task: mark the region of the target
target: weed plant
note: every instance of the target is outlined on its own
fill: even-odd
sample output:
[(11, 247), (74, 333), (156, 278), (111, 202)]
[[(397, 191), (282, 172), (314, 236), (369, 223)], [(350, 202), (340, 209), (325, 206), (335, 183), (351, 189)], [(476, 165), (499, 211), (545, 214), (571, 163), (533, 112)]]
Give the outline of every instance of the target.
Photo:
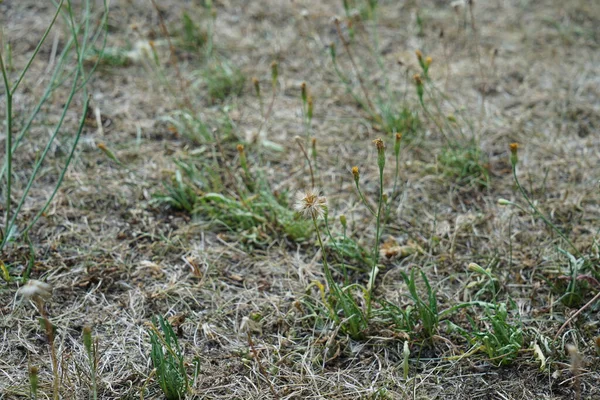
[(176, 335), (169, 323), (160, 316), (154, 319), (149, 332), (152, 349), (150, 354), (158, 382), (167, 400), (179, 400), (184, 399), (189, 389), (189, 383), (187, 373), (184, 362), (184, 357)]
[(512, 323), (507, 319), (509, 318), (506, 304), (500, 303), (493, 310), (488, 307), (484, 307), (485, 316), (476, 321), (471, 317), (468, 318), (471, 326), (471, 331), (467, 331), (463, 329), (458, 329), (465, 337), (470, 342), (475, 346), (471, 353), (482, 352), (486, 353), (490, 362), (498, 366), (507, 365), (513, 362), (523, 347), (525, 336), (520, 322)]
[[(153, 202), (158, 205), (163, 204), (189, 213), (194, 216), (207, 222), (214, 228), (240, 235), (249, 246), (266, 246), (275, 238), (286, 237), (294, 241), (301, 242), (310, 236), (310, 225), (296, 216), (291, 208), (289, 193), (281, 192), (276, 195), (263, 178), (254, 178), (250, 172), (244, 148), (240, 144), (239, 157), (242, 174), (232, 173), (223, 177), (210, 173), (218, 170), (203, 164), (203, 160), (197, 158), (178, 162), (180, 169), (176, 171), (172, 181), (164, 183), (165, 192), (155, 193)], [(241, 175), (240, 179), (234, 178)], [(227, 191), (232, 190), (232, 195)], [(224, 182), (228, 181), (227, 187)]]

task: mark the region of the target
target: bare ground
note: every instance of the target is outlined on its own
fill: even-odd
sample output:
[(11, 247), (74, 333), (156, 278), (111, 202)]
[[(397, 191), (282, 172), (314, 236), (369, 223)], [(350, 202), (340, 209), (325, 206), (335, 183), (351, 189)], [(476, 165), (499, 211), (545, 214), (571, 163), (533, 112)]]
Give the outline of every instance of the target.
[[(133, 62), (124, 67), (102, 66), (92, 83), (93, 103), (110, 122), (102, 134), (92, 123), (86, 129), (75, 160), (50, 211), (31, 234), (37, 252), (32, 277), (52, 283), (55, 292), (47, 310), (58, 330), (58, 345), (63, 371), (63, 399), (87, 398), (89, 387), (81, 335), (83, 325), (93, 325), (99, 348), (100, 399), (161, 398), (160, 389), (151, 375), (147, 324), (153, 315), (185, 316), (179, 335), (187, 360), (200, 359), (200, 373), (193, 388), (194, 398), (271, 398), (270, 380), (280, 398), (574, 399), (579, 385), (582, 399), (600, 399), (600, 363), (592, 340), (600, 334), (598, 305), (593, 305), (562, 333), (542, 370), (530, 347), (553, 338), (559, 327), (577, 308), (563, 307), (548, 283), (565, 273), (565, 261), (558, 253), (559, 238), (538, 221), (514, 209), (497, 206), (499, 197), (521, 202), (510, 173), (508, 143), (520, 142), (520, 179), (554, 221), (568, 231), (577, 248), (598, 260), (594, 240), (600, 218), (599, 187), (600, 159), (600, 8), (589, 1), (475, 1), (472, 15), (443, 1), (382, 2), (379, 11), (379, 43), (391, 88), (408, 92), (409, 105), (419, 107), (410, 77), (419, 70), (414, 53), (417, 48), (434, 58), (430, 75), (472, 123), (492, 178), (489, 188), (460, 185), (445, 174), (437, 159), (445, 144), (432, 122), (424, 118), (419, 138), (408, 142), (401, 152), (402, 199), (383, 238), (420, 245), (425, 252), (387, 263), (378, 280), (377, 295), (402, 305), (408, 293), (399, 273), (418, 266), (426, 272), (437, 293), (440, 308), (471, 299), (469, 262), (492, 266), (502, 285), (502, 298), (515, 301), (528, 339), (513, 364), (495, 368), (482, 353), (460, 358), (471, 346), (460, 337), (441, 328), (437, 339), (426, 345), (408, 331), (412, 350), (408, 381), (402, 375), (402, 346), (406, 337), (380, 327), (357, 342), (328, 327), (317, 329), (298, 304), (305, 295), (319, 296), (306, 288), (312, 280), (325, 281), (314, 240), (299, 244), (277, 237), (265, 246), (252, 248), (234, 234), (220, 232), (205, 220), (150, 203), (152, 197), (173, 174), (176, 159), (189, 156), (196, 147), (159, 120), (178, 106), (145, 62)], [(355, 193), (350, 168), (358, 164), (365, 193), (374, 197), (377, 191), (376, 150), (370, 141), (381, 136), (392, 149), (393, 138), (367, 119), (332, 71), (326, 46), (335, 41), (343, 65), (349, 67), (331, 19), (344, 14), (340, 1), (229, 1), (216, 1), (215, 48), (247, 77), (258, 76), (264, 89), (269, 87), (271, 61), (279, 61), (280, 85), (269, 124), (262, 134), (285, 149), (281, 152), (253, 147), (259, 155), (250, 155), (276, 191), (302, 189), (311, 182), (293, 137), (302, 134), (299, 86), (306, 81), (315, 101), (313, 132), (319, 147), (319, 174), (333, 216), (348, 215), (350, 234), (366, 246), (374, 239), (373, 225)], [(28, 365), (40, 365), (41, 392), (51, 396), (51, 373), (46, 340), (33, 307), (15, 302), (18, 287), (13, 283), (0, 286), (0, 399), (25, 398)], [(109, 48), (132, 48), (135, 43), (164, 38), (155, 11), (147, 1), (122, 1), (111, 4)], [(51, 9), (30, 1), (0, 3), (2, 32), (12, 45), (16, 65), (23, 65)], [(218, 115), (221, 104), (210, 101), (198, 73), (198, 54), (178, 52), (179, 77), (163, 45), (165, 68), (174, 87), (183, 79), (194, 106), (209, 117)], [(252, 139), (262, 122), (249, 78), (241, 95), (227, 101), (239, 140)], [(35, 212), (48, 194), (61, 153), (59, 148), (25, 210), (26, 216)], [(171, 1), (160, 5), (172, 35), (180, 24), (183, 9), (198, 14), (191, 4)], [(563, 345), (575, 342), (584, 360), (581, 375), (575, 380)], [(23, 269), (29, 249), (15, 244), (2, 255), (4, 262)], [(242, 322), (258, 314), (261, 320), (249, 329), (261, 362), (252, 356)], [(120, 167), (95, 148), (100, 142), (109, 144), (125, 167)], [(34, 66), (34, 74), (44, 70), (50, 50), (43, 52)], [(366, 48), (355, 50), (361, 64), (371, 65)], [(32, 85), (19, 104), (27, 104), (39, 89)], [(22, 153), (31, 160), (36, 144), (33, 140)], [(417, 13), (423, 22), (423, 35), (418, 35)], [(236, 144), (226, 143), (232, 162)], [(369, 82), (381, 82), (383, 76), (368, 75)], [(599, 288), (584, 293), (589, 301)]]

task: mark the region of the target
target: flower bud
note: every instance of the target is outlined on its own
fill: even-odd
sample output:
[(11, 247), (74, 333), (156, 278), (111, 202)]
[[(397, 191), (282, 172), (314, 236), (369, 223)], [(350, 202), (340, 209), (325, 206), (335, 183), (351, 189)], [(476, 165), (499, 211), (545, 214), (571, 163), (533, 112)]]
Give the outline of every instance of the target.
[(402, 134), (400, 133), (396, 133), (395, 138), (394, 152), (396, 157), (398, 157), (401, 145)]
[(304, 104), (306, 104), (307, 100), (307, 92), (306, 83), (304, 82), (302, 82), (301, 87), (301, 97)]
[(343, 214), (339, 216), (340, 222), (343, 228), (346, 229), (347, 227), (347, 219), (345, 215)]
[(352, 175), (353, 173), (355, 184), (356, 182), (357, 186), (360, 178), (359, 168), (357, 166), (353, 166), (352, 169)]
[(92, 354), (92, 330), (90, 326), (84, 326), (83, 331), (83, 338), (84, 346), (88, 354)]
[(259, 98), (260, 96), (260, 85), (259, 80), (255, 77), (253, 77), (252, 80), (256, 94)]
[(274, 87), (276, 86), (278, 78), (279, 73), (278, 68), (278, 63), (275, 61), (274, 60), (271, 64), (271, 69), (272, 83)]
[(373, 141), (373, 143), (375, 143), (377, 150), (378, 154), (377, 163), (378, 161), (378, 166), (380, 170), (380, 174), (383, 170), (385, 165), (385, 148), (384, 144), (382, 140), (378, 138)]
[(514, 142), (516, 143), (511, 143), (509, 146), (511, 152), (510, 161), (511, 159), (511, 163), (514, 167), (517, 164), (518, 160), (518, 147), (519, 147), (518, 143)]

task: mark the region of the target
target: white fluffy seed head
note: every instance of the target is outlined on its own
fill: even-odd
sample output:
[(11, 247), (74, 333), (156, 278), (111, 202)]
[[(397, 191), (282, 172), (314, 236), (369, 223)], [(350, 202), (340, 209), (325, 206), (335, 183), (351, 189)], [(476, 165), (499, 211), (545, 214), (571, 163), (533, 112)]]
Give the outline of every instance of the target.
[(314, 218), (318, 219), (324, 216), (327, 211), (327, 199), (325, 196), (321, 196), (319, 189), (315, 188), (298, 192), (296, 195), (294, 209), (306, 219)]
[(50, 299), (52, 295), (52, 287), (50, 284), (40, 281), (31, 279), (23, 286), (16, 293), (21, 296), (25, 299), (33, 299), (38, 297), (44, 300)]

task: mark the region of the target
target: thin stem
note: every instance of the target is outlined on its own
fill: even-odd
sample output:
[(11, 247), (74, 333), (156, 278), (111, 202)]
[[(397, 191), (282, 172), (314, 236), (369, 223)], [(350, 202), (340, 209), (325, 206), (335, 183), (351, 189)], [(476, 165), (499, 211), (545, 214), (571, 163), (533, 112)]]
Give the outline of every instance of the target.
[(371, 313), (371, 305), (372, 293), (377, 273), (378, 272), (377, 267), (379, 256), (379, 244), (381, 233), (381, 211), (383, 207), (383, 170), (384, 169), (380, 168), (380, 183), (379, 198), (377, 214), (376, 221), (376, 235), (374, 247), (373, 258), (373, 264), (369, 279), (369, 282), (367, 290), (367, 318)]
[(394, 200), (396, 196), (399, 177), (399, 157), (400, 151), (398, 151), (395, 155), (395, 169), (394, 184), (393, 188), (392, 195), (386, 208), (386, 213), (384, 221), (387, 223), (389, 222), (389, 217), (391, 210), (392, 201)]
[(46, 210), (52, 201), (61, 185), (65, 175), (73, 157), (76, 148), (84, 126), (85, 121), (85, 117), (89, 106), (89, 99), (88, 97), (84, 105), (84, 109), (78, 130), (73, 144), (71, 147), (71, 151), (67, 159), (64, 167), (54, 188), (53, 192), (44, 205), (38, 212), (31, 222), (22, 233), (26, 234), (32, 227)]
[(311, 178), (311, 183), (313, 190), (315, 187), (315, 180), (311, 161), (299, 138), (298, 138), (297, 142), (308, 164)]
[(375, 216), (375, 213), (371, 207), (370, 207), (365, 198), (363, 195), (362, 191), (360, 190), (359, 183), (355, 181), (355, 185), (359, 194), (359, 196), (361, 200), (364, 204), (369, 212), (374, 216)]
[(369, 108), (359, 96), (355, 94), (353, 90), (352, 91), (352, 86), (349, 78), (346, 77), (340, 69), (335, 59), (333, 59), (332, 62), (335, 71), (338, 77), (343, 83), (346, 90), (361, 107), (365, 109)]
[(12, 88), (13, 93), (17, 88), (22, 81), (24, 77), (38, 53), (42, 45), (45, 41), (50, 31), (54, 25), (58, 16), (60, 13), (64, 0), (60, 0), (60, 2), (57, 6), (56, 12), (38, 44), (34, 50), (33, 54), (29, 59), (27, 63), (16, 82), (14, 84)]
[[(12, 151), (14, 153), (25, 135), (27, 133), (35, 118), (41, 109), (43, 105), (53, 91), (65, 81), (55, 83), (58, 79), (59, 73), (65, 60), (72, 43), (73, 39), (72, 37), (69, 42), (65, 46), (63, 52), (59, 58), (59, 62), (56, 67), (50, 80), (50, 82), (44, 93), (30, 115), (29, 118), (13, 142)], [(0, 176), (4, 175), (7, 167), (7, 161), (6, 159), (0, 171)]]
[[(333, 238), (328, 222), (328, 217), (326, 213), (324, 217), (326, 231), (328, 236), (332, 242), (335, 249), (338, 254), (342, 254), (338, 246), (337, 241)], [(349, 282), (348, 283), (348, 278), (346, 265), (344, 261), (342, 259), (342, 270), (344, 277), (344, 285), (347, 286)], [(344, 239), (346, 239), (345, 229), (344, 231)]]
[(369, 93), (365, 85), (359, 70), (350, 50), (350, 47), (348, 43), (345, 39), (341, 30), (340, 23), (336, 18), (335, 23), (337, 33), (349, 57), (351, 63), (358, 79), (360, 87), (364, 94), (368, 105), (370, 109), (371, 113), (378, 122), (381, 122), (381, 117), (377, 114), (374, 106), (370, 99)]
[[(5, 224), (5, 234), (3, 238), (3, 243), (10, 235), (10, 221), (12, 182), (12, 159), (13, 155), (12, 150), (12, 96), (7, 93), (6, 104), (6, 120), (7, 126), (6, 151), (6, 162), (7, 166), (6, 175), (6, 188), (5, 199), (6, 203), (5, 207), (6, 211)], [(1, 249), (4, 246), (0, 246)]]
[(517, 177), (516, 170), (516, 162), (514, 162), (512, 166), (512, 170), (513, 176), (519, 190), (527, 202), (534, 212), (534, 216), (537, 215), (553, 230), (563, 239), (564, 239), (580, 258), (584, 256), (581, 253), (569, 239), (563, 234), (561, 230), (557, 227), (541, 213), (537, 207), (533, 203), (521, 185)]
[(274, 387), (261, 361), (257, 350), (256, 349), (251, 336), (250, 331), (246, 331), (248, 343), (250, 347), (254, 357), (257, 362), (260, 371), (266, 381), (268, 382), (270, 390), (275, 399), (279, 399), (279, 396)]
[(600, 298), (600, 292), (599, 292), (587, 303), (583, 306), (568, 319), (564, 323), (559, 329), (555, 335), (554, 339), (556, 342), (556, 340), (560, 334), (568, 324), (572, 322), (579, 314), (589, 307)]
[(98, 395), (97, 392), (97, 380), (96, 373), (97, 375), (96, 366), (96, 348), (94, 344), (93, 343), (92, 354), (90, 354), (90, 365), (91, 371), (92, 377), (91, 375), (92, 383), (93, 399), (96, 400)]
[[(27, 185), (24, 190), (13, 216), (7, 225), (7, 233), (14, 225), (17, 217), (25, 201), (29, 191), (31, 188), (39, 170), (48, 153), (53, 142), (58, 134), (66, 116), (69, 107), (74, 97), (77, 85), (77, 81), (79, 78), (79, 71), (75, 77), (71, 91), (64, 106), (63, 111), (51, 137), (50, 138), (40, 158), (34, 167)], [(6, 243), (7, 237), (6, 236), (0, 248)], [(10, 171), (10, 165), (7, 170), (8, 174)], [(22, 232), (24, 233), (30, 228), (28, 227), (26, 231)], [(56, 186), (55, 191), (59, 188)], [(35, 217), (32, 222), (36, 221)]]
[(277, 90), (275, 85), (273, 85), (271, 101), (269, 105), (266, 113), (263, 118), (262, 122), (257, 131), (259, 136), (263, 128), (267, 123), (271, 115), (274, 105), (277, 93)]
[(153, 6), (156, 11), (159, 21), (159, 26), (161, 30), (163, 35), (166, 39), (168, 43), (169, 47), (170, 55), (170, 60), (175, 70), (176, 77), (179, 83), (181, 93), (183, 94), (184, 103), (188, 110), (194, 110), (190, 100), (189, 95), (187, 88), (188, 87), (184, 81), (180, 69), (179, 64), (174, 45), (172, 43), (170, 35), (160, 9), (157, 4), (155, 0), (150, 0)]
[(315, 213), (312, 213), (312, 218), (314, 226), (316, 231), (319, 244), (321, 248), (322, 254), (322, 258), (325, 275), (329, 285), (333, 287), (334, 290), (337, 286), (334, 281), (328, 265), (327, 260), (326, 251), (322, 241)]
[(420, 101), (421, 105), (427, 117), (431, 119), (439, 130), (442, 135), (447, 142), (451, 143), (450, 139), (449, 138), (441, 125), (429, 110), (425, 105), (423, 101)]
[[(1, 70), (5, 88), (6, 98), (6, 124), (7, 128), (6, 137), (6, 148), (5, 152), (7, 169), (6, 172), (6, 188), (5, 199), (6, 203), (5, 208), (6, 212), (5, 217), (5, 230), (2, 239), (2, 243), (6, 242), (6, 238), (10, 236), (9, 227), (11, 200), (12, 167), (12, 92), (8, 80), (7, 73), (1, 52), (0, 52), (0, 70)], [(3, 245), (0, 245), (0, 249), (4, 246)]]
[(58, 361), (55, 348), (54, 338), (54, 328), (52, 324), (49, 320), (44, 307), (44, 301), (38, 295), (35, 299), (35, 303), (44, 323), (44, 327), (47, 335), (51, 358), (53, 375), (53, 400), (59, 400), (59, 394), (60, 380), (58, 370)]

